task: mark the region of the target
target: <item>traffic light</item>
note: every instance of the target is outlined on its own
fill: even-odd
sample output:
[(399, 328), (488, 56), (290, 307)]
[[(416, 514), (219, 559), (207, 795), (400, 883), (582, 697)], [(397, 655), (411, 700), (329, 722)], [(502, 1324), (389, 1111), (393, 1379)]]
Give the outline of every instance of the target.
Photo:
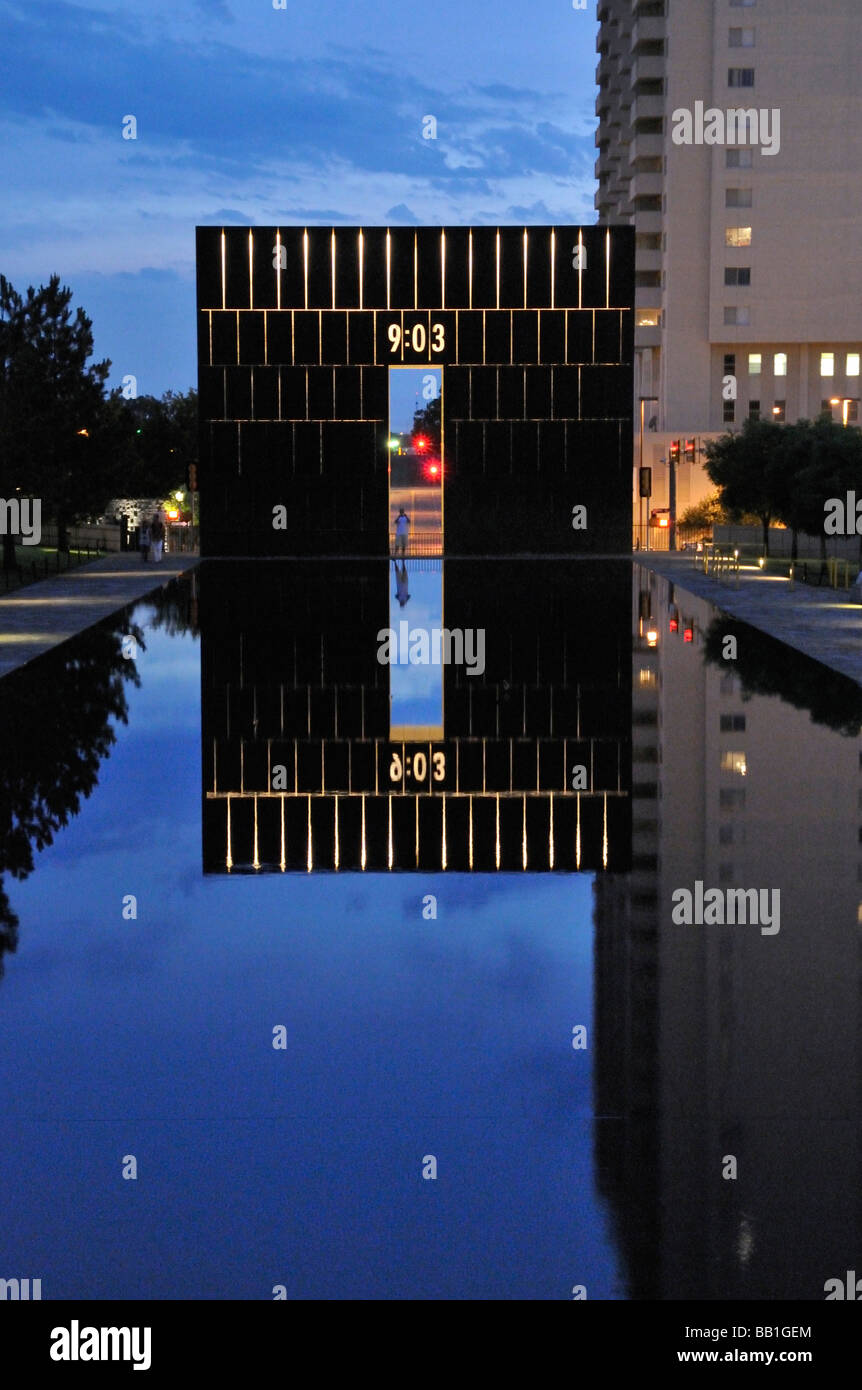
[(687, 439), (685, 443), (685, 461), (688, 463), (695, 463), (696, 455), (696, 439)]
[(651, 483), (652, 469), (648, 466), (644, 466), (639, 469), (639, 494), (641, 498), (651, 498)]
[(680, 460), (680, 452), (681, 444), (679, 440), (675, 440), (670, 443), (669, 450), (669, 460), (672, 465), (678, 464)]
[(197, 475), (196, 464), (191, 463), (188, 468), (188, 483), (189, 491), (193, 492), (197, 490)]

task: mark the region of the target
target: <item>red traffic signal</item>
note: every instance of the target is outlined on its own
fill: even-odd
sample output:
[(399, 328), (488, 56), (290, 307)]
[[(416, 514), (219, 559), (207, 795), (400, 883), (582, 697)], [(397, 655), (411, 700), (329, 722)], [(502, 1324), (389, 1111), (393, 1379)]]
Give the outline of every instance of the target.
[(696, 439), (687, 439), (685, 442), (685, 461), (694, 464), (696, 457)]
[(428, 438), (422, 435), (414, 436), (413, 444), (416, 451), (421, 453), (427, 450), (429, 446), (429, 442)]
[(669, 458), (671, 463), (678, 463), (680, 459), (680, 453), (681, 443), (678, 439), (670, 443), (669, 448)]

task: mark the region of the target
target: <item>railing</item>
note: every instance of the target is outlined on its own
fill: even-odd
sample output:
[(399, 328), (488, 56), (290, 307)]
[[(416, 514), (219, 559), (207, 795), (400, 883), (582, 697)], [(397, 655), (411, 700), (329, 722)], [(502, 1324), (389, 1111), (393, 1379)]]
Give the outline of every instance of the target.
[(55, 552), (35, 557), (31, 560), (18, 561), (14, 569), (0, 569), (2, 577), (4, 594), (17, 589), (47, 578), (51, 575), (61, 573), (97, 558), (103, 553), (100, 549), (88, 545), (73, 547), (78, 559), (72, 560), (73, 550)]
[[(670, 527), (634, 524), (632, 530), (632, 551), (646, 551), (669, 552)], [(675, 531), (676, 550), (687, 550), (701, 541), (712, 540), (712, 526), (684, 526), (677, 524)]]
[(174, 526), (168, 523), (166, 531), (165, 554), (199, 554), (199, 527), (185, 526)]
[(442, 536), (420, 536), (409, 538), (407, 542), (405, 551), (396, 551), (394, 530), (390, 535), (390, 555), (400, 557), (404, 554), (407, 558), (419, 556), (441, 556), (443, 552)]

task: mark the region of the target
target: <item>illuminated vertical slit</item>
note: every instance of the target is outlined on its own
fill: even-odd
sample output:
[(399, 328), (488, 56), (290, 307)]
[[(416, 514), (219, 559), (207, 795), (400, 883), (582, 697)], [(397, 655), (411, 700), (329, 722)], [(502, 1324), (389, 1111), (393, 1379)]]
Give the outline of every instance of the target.
[(496, 867), (499, 871), (500, 865), (500, 799), (498, 794), (495, 799), (496, 803), (495, 826), (495, 861)]
[(336, 243), (335, 230), (333, 229), (331, 233), (331, 306), (334, 311), (336, 307)]
[(418, 308), (418, 239), (416, 233), (414, 233), (414, 309)]
[(583, 253), (583, 242), (582, 229), (579, 229), (578, 236), (578, 250), (579, 254), (578, 259), (578, 307), (583, 308), (582, 297), (583, 265), (584, 256)]
[(447, 838), (446, 809), (447, 799), (444, 794), (442, 801), (442, 868), (445, 872), (447, 868)]
[(393, 846), (392, 819), (392, 797), (388, 797), (388, 868), (392, 870), (394, 861)]
[(386, 247), (385, 251), (386, 267), (386, 307), (388, 311), (391, 306), (391, 238), (390, 232), (387, 228), (386, 237)]
[(602, 853), (602, 860), (603, 868), (607, 868), (608, 856), (607, 810), (607, 794), (603, 798), (603, 830)]
[(227, 797), (227, 834), (226, 857), (226, 867), (229, 872), (233, 868), (232, 846), (231, 798), (229, 794)]
[(526, 795), (522, 799), (522, 868), (526, 871), (528, 862), (527, 841), (526, 812)]
[(474, 866), (473, 861), (473, 797), (471, 793), (469, 800), (468, 840), (468, 868), (472, 871)]
[(606, 232), (605, 254), (606, 264), (606, 307), (610, 307), (610, 272), (611, 250), (610, 232), (608, 228)]
[(581, 799), (578, 793), (576, 800), (576, 868), (580, 870), (581, 856), (581, 836), (580, 813)]
[(277, 309), (281, 310), (281, 286), (282, 260), (281, 249), (280, 230), (278, 230), (276, 237), (276, 262), (277, 260), (276, 279)]
[(221, 287), (222, 309), (226, 309), (226, 233), (222, 229), (221, 236)]
[(308, 297), (308, 277), (309, 255), (309, 238), (307, 230), (304, 230), (303, 237), (303, 263), (304, 285), (304, 308), (307, 310), (309, 306)]
[(468, 307), (472, 310), (473, 276), (473, 247), (472, 228), (468, 233)]
[(256, 871), (260, 868), (259, 853), (258, 820), (258, 799), (255, 794), (254, 801), (254, 824), (253, 847), (253, 866)]
[(501, 255), (501, 240), (499, 230), (497, 230), (496, 235), (496, 308), (500, 309), (500, 277)]
[(555, 232), (552, 228), (550, 235), (550, 305), (551, 309), (555, 309)]
[(307, 872), (312, 872), (313, 862), (312, 831), (311, 797), (310, 794), (307, 799)]
[(253, 235), (251, 230), (249, 230), (248, 239), (249, 284), (249, 308), (254, 309), (253, 296)]
[(554, 841), (554, 795), (551, 791), (549, 805), (549, 869), (553, 870), (555, 864)]
[(415, 811), (415, 867), (419, 868), (420, 839), (419, 822), (419, 799), (417, 795), (414, 799)]
[(527, 293), (528, 265), (528, 235), (526, 227), (523, 234), (523, 308), (527, 308), (528, 297)]
[(282, 795), (280, 799), (280, 868), (283, 873), (286, 868), (286, 855), (285, 824), (284, 814), (285, 808), (285, 799)]
[(360, 864), (363, 871), (366, 869), (367, 858), (366, 851), (366, 814), (365, 795), (363, 794), (361, 798), (361, 849)]
[(264, 363), (268, 365), (268, 342), (267, 319), (267, 312), (265, 309), (263, 315), (264, 339)]
[(358, 262), (359, 284), (359, 307), (361, 311), (364, 307), (364, 237), (361, 228), (358, 234)]
[(337, 793), (334, 798), (334, 868), (338, 872), (340, 860), (339, 827), (338, 798)]
[(441, 229), (441, 309), (445, 309), (445, 290), (446, 268), (446, 244), (445, 231)]

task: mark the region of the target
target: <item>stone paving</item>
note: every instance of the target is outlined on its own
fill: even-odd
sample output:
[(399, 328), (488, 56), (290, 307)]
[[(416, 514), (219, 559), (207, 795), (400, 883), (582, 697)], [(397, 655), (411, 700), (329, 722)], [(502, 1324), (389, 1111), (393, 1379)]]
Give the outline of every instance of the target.
[(742, 568), (738, 577), (716, 579), (695, 568), (692, 555), (663, 552), (634, 552), (633, 561), (672, 581), (681, 588), (709, 600), (732, 617), (738, 618), (835, 670), (862, 684), (862, 607), (858, 589), (834, 589), (799, 583), (791, 588), (787, 579), (765, 574), (753, 566)]
[(142, 562), (138, 553), (134, 551), (110, 555), (0, 596), (0, 677), (32, 660), (132, 602), (137, 600), (199, 564), (198, 555), (168, 554), (159, 565)]

